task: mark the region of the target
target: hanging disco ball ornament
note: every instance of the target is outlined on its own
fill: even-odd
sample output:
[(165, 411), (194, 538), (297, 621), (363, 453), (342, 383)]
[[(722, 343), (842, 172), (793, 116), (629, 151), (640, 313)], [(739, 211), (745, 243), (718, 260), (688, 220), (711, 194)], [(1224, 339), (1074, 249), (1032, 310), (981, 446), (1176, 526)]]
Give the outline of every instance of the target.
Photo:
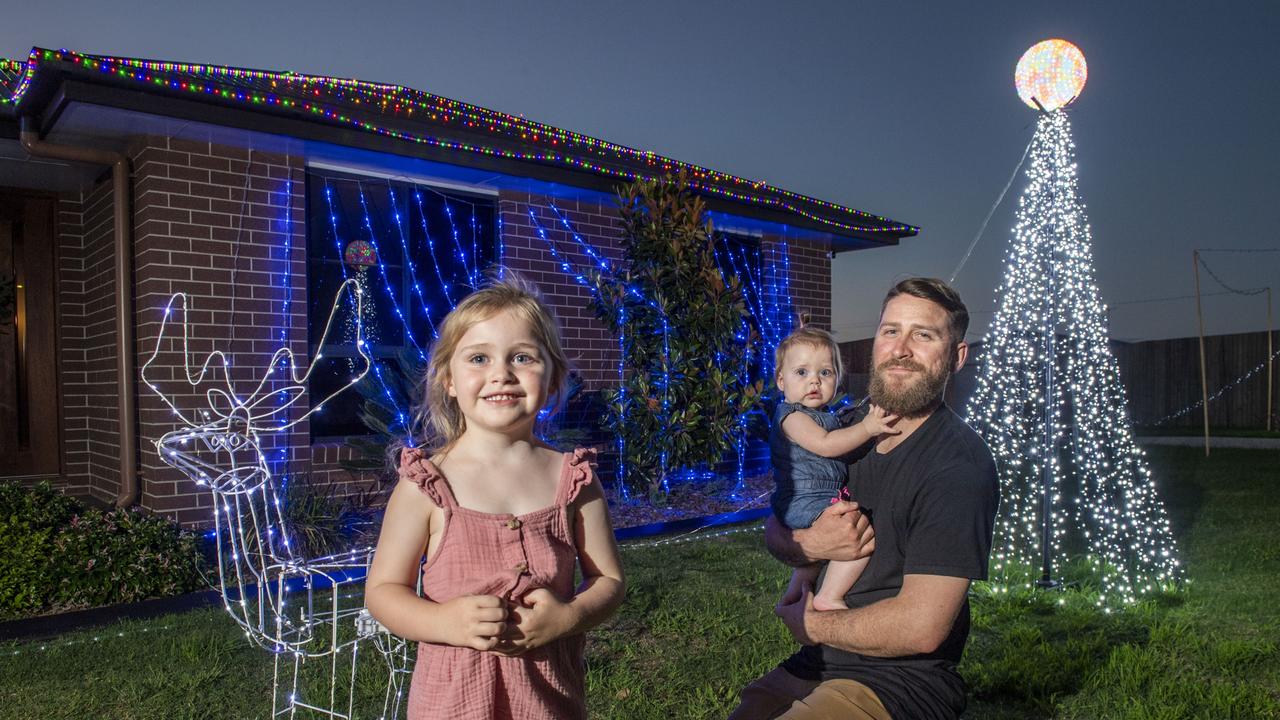
[(1044, 111), (1054, 111), (1070, 103), (1081, 93), (1087, 79), (1087, 68), (1083, 52), (1072, 43), (1059, 39), (1049, 39), (1034, 45), (1025, 52), (1017, 63), (1015, 71), (1015, 83), (1019, 97), (1030, 107), (1037, 108), (1036, 101)]
[(357, 268), (368, 267), (377, 264), (378, 260), (376, 251), (371, 243), (361, 240), (353, 240), (346, 245), (343, 255), (343, 261), (346, 265)]
[[(363, 240), (354, 240), (347, 243), (343, 252), (343, 264), (354, 269), (351, 278), (357, 285), (365, 301), (359, 305), (359, 318), (354, 308), (343, 318), (344, 340), (354, 341), (363, 325), (366, 342), (372, 345), (377, 343), (378, 339), (377, 304), (369, 284), (370, 267), (378, 264), (378, 254), (373, 244)], [(345, 359), (350, 369), (354, 370), (356, 365), (353, 357)]]

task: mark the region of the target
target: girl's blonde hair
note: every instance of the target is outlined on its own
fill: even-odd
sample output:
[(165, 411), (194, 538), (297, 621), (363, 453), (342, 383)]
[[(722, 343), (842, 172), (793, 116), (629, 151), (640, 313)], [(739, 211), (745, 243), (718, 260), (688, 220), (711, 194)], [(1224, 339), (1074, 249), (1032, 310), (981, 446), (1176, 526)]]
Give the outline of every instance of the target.
[(786, 353), (790, 348), (802, 344), (817, 348), (827, 348), (830, 352), (836, 379), (837, 388), (843, 381), (843, 364), (838, 344), (833, 336), (828, 332), (811, 326), (803, 325), (791, 333), (778, 344), (775, 350), (775, 374), (782, 371)]
[(550, 373), (548, 406), (557, 407), (569, 368), (561, 343), (559, 330), (555, 316), (541, 298), (535, 285), (517, 274), (508, 271), (466, 297), (444, 318), (438, 328), (438, 336), (431, 345), (427, 368), (420, 387), (422, 402), (412, 410), (414, 427), (423, 438), (424, 446), (434, 452), (448, 449), (462, 434), (467, 427), (456, 400), (448, 394), (449, 362), (461, 339), (470, 328), (507, 310), (526, 322), (545, 354)]

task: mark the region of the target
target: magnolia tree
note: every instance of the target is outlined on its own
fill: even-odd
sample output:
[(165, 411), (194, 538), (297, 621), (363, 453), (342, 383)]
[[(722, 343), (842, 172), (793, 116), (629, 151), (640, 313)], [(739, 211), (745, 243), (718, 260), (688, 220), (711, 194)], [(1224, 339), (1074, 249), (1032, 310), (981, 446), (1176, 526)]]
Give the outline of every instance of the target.
[(618, 191), (624, 260), (619, 269), (592, 273), (594, 312), (619, 339), (624, 371), (618, 387), (604, 391), (608, 409), (604, 422), (618, 439), (620, 481), (630, 488), (659, 497), (665, 494), (669, 478), (679, 470), (717, 463), (741, 437), (741, 419), (759, 400), (763, 383), (749, 381), (745, 368), (752, 337), (743, 290), (736, 275), (723, 275), (715, 260), (713, 224), (705, 218), (705, 203), (691, 192), (683, 177), (631, 182)]

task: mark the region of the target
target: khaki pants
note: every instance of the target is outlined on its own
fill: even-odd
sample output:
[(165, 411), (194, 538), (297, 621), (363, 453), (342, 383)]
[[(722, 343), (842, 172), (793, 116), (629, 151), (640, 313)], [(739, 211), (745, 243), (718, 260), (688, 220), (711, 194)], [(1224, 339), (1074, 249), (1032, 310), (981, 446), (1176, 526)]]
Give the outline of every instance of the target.
[(728, 720), (892, 720), (880, 701), (870, 688), (854, 680), (836, 679), (821, 682), (800, 679), (779, 667), (748, 685), (740, 693), (741, 701)]

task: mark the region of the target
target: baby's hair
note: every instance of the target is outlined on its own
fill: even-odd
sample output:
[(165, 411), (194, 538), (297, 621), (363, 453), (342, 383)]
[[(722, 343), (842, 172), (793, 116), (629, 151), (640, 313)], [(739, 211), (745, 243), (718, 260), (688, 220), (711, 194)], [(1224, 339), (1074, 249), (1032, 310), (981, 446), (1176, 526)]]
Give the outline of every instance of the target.
[(413, 425), (423, 436), (424, 446), (434, 451), (448, 449), (467, 428), (456, 399), (448, 395), (449, 363), (461, 339), (470, 328), (504, 311), (510, 311), (526, 322), (544, 353), (550, 376), (548, 406), (558, 405), (569, 367), (562, 346), (556, 318), (549, 307), (543, 302), (535, 284), (509, 270), (463, 299), (443, 320), (438, 327), (438, 335), (430, 349), (428, 363), (421, 385), (422, 402), (413, 410)]
[(843, 379), (843, 365), (838, 344), (834, 337), (828, 332), (808, 325), (803, 325), (791, 333), (778, 344), (775, 350), (775, 372), (781, 372), (787, 351), (794, 346), (802, 344), (817, 348), (825, 348), (830, 350), (837, 387)]

